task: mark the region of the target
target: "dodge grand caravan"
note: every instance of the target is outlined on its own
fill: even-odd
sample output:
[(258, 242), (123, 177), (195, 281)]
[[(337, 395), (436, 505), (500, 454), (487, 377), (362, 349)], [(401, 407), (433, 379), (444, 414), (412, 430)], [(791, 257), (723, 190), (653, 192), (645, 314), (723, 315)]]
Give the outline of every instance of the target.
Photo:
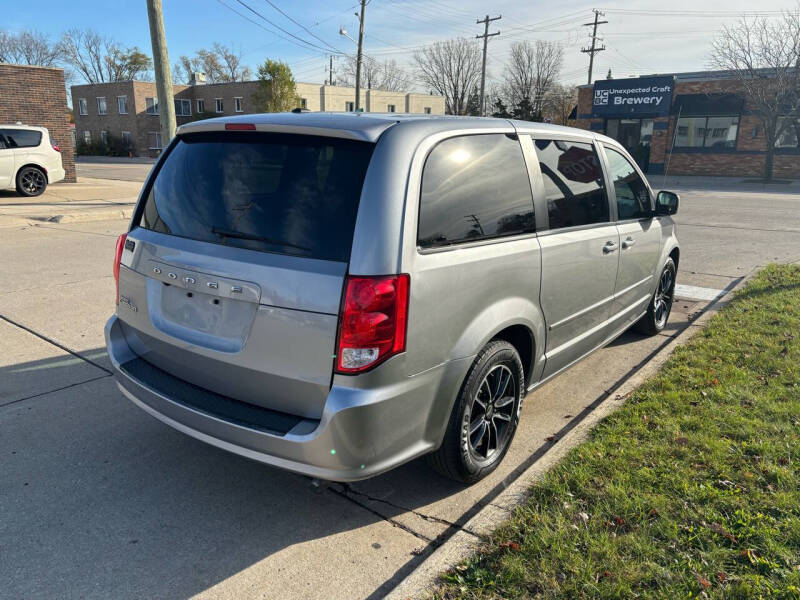
[(670, 314), (679, 252), (672, 216), (679, 204), (672, 192), (654, 194), (629, 154), (614, 140), (582, 130), (498, 119), (359, 114), (289, 113), (211, 119), (183, 125), (148, 177), (127, 234), (120, 236), (116, 250), (117, 310), (106, 326), (107, 347), (122, 392), (145, 411), (184, 433), (243, 456), (314, 477), (342, 481), (368, 478), (426, 453), (437, 470), (460, 481), (475, 482), (498, 466), (515, 435), (524, 395), (633, 326), (650, 335), (663, 329)]

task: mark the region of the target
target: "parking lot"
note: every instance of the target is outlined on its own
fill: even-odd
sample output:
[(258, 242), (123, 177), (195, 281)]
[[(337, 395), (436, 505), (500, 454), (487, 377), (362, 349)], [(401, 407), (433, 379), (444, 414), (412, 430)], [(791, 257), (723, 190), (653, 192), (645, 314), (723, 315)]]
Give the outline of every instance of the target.
[[(267, 467), (211, 447), (164, 426), (126, 400), (113, 383), (103, 343), (103, 324), (113, 310), (114, 284), (111, 269), (115, 238), (128, 225), (123, 219), (13, 226), (0, 229), (0, 566), (0, 597), (228, 597), (380, 598), (531, 463), (545, 456), (553, 441), (569, 431), (698, 314), (713, 296), (729, 289), (754, 268), (771, 261), (800, 262), (800, 197), (794, 185), (776, 189), (733, 182), (686, 180), (669, 182), (682, 196), (678, 233), (682, 246), (678, 283), (682, 285), (667, 330), (651, 339), (630, 332), (527, 397), (519, 432), (503, 465), (487, 479), (467, 489), (436, 475), (420, 459), (372, 480), (349, 485), (333, 484), (313, 485), (309, 479)], [(78, 177), (141, 180), (151, 166), (78, 163)]]

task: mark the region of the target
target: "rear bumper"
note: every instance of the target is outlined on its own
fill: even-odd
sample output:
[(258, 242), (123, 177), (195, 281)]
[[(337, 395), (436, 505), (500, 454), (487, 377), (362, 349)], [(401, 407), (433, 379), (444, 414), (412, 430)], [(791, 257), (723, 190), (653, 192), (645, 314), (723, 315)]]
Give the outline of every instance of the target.
[(62, 166), (58, 166), (47, 171), (48, 179), (48, 183), (52, 184), (61, 181), (65, 178), (65, 171)]
[(450, 362), (411, 377), (394, 378), (392, 382), (382, 382), (377, 378), (367, 387), (349, 387), (335, 383), (329, 393), (322, 416), (319, 420), (301, 419), (285, 433), (274, 433), (213, 414), (180, 401), (168, 386), (157, 386), (137, 378), (125, 365), (139, 359), (128, 345), (116, 316), (112, 316), (105, 328), (107, 349), (120, 390), (139, 407), (166, 424), (204, 442), (260, 462), (313, 477), (336, 481), (354, 481), (377, 475), (434, 449), (441, 440), (452, 403), (472, 360), (464, 359)]

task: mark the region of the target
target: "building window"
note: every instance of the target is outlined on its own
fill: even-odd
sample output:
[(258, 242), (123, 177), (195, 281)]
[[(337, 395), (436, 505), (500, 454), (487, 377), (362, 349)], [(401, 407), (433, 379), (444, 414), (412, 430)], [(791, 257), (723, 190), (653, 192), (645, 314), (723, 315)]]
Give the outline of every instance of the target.
[(720, 116), (718, 117), (683, 117), (678, 119), (674, 147), (679, 148), (735, 148), (739, 121), (739, 116)]
[(176, 116), (191, 116), (191, 101), (187, 99), (174, 99), (175, 106), (175, 110)]
[(130, 150), (132, 146), (131, 132), (127, 131), (122, 131), (121, 134), (122, 141), (124, 148)]
[(127, 114), (128, 112), (127, 100), (127, 96), (117, 96), (118, 106), (118, 110), (119, 114)]
[(223, 113), (224, 111), (223, 99), (221, 98), (215, 98), (215, 112), (218, 113)]
[(83, 139), (84, 143), (88, 145), (91, 144), (91, 132), (89, 131), (84, 131), (83, 134)]
[(152, 131), (148, 133), (148, 146), (150, 150), (162, 150), (162, 143), (161, 132), (156, 132)]
[(98, 115), (107, 115), (107, 106), (105, 97), (96, 97), (97, 105)]
[(88, 115), (87, 101), (86, 98), (79, 98), (79, 115), (84, 116)]
[(102, 130), (100, 132), (100, 140), (102, 145), (107, 145), (108, 143), (108, 131)]
[(779, 117), (776, 131), (777, 135), (775, 143), (775, 147), (780, 148), (800, 148), (800, 117), (792, 117), (787, 116), (783, 117)]
[(300, 107), (303, 109), (307, 109), (307, 99), (305, 98), (301, 98), (300, 103)]
[(387, 112), (392, 113), (396, 112), (396, 106), (393, 104), (389, 104), (387, 107)]
[(197, 99), (197, 112), (200, 113), (204, 113), (205, 111), (205, 103), (204, 99)]
[(146, 113), (150, 115), (158, 115), (159, 113), (158, 102), (157, 98), (145, 97)]
[(424, 114), (431, 114), (431, 107), (424, 107)]
[(243, 112), (242, 103), (242, 97), (235, 97), (234, 100), (234, 104), (235, 112)]
[(349, 102), (345, 102), (345, 111), (352, 112), (355, 110), (355, 103), (352, 101), (347, 101)]

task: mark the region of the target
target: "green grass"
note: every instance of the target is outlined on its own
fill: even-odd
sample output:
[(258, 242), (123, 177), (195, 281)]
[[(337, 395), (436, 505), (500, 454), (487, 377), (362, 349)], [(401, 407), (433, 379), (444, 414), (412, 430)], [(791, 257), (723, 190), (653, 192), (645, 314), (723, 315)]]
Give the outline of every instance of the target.
[(800, 599), (800, 267), (772, 265), (764, 270), (688, 344), (678, 348), (660, 372), (629, 397), (623, 407), (596, 427), (588, 441), (573, 450), (532, 489), (529, 498), (474, 557), (444, 575), (435, 598), (777, 598)]

